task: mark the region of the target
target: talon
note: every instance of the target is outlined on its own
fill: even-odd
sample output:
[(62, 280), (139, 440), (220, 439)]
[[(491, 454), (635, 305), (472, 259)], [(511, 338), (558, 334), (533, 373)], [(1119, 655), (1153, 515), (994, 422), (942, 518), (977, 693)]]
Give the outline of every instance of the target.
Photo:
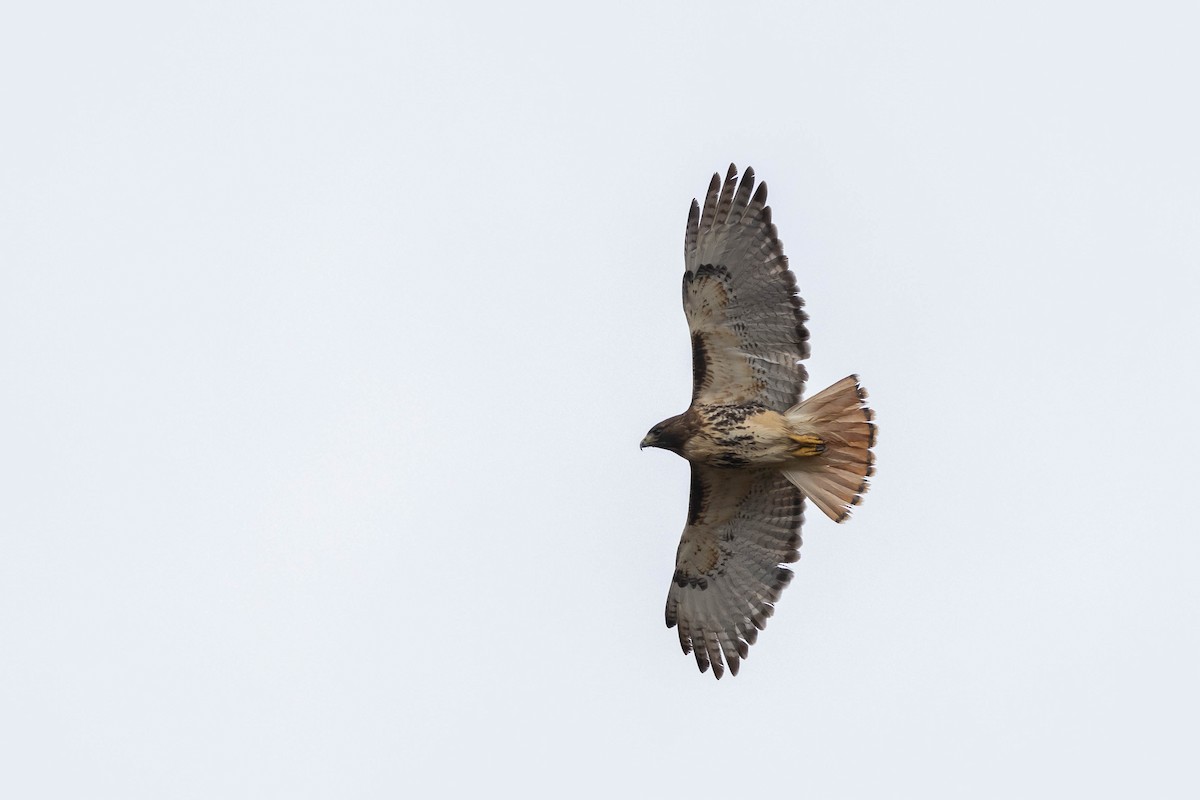
[(810, 457), (822, 454), (826, 448), (825, 442), (818, 436), (810, 434), (808, 435), (792, 435), (788, 437), (802, 446), (792, 452), (794, 457)]

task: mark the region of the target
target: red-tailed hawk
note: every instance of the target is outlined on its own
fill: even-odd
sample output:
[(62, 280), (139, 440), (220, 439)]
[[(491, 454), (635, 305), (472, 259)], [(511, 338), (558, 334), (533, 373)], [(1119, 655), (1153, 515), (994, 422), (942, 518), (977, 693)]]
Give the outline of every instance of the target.
[(809, 355), (805, 313), (766, 202), (767, 184), (754, 185), (754, 170), (747, 168), (739, 184), (736, 167), (731, 164), (724, 182), (714, 173), (703, 207), (693, 200), (686, 229), (683, 303), (692, 338), (694, 391), (688, 411), (655, 425), (640, 444), (674, 451), (692, 464), (690, 504), (666, 606), (666, 625), (676, 627), (684, 653), (693, 652), (700, 669), (721, 678), (726, 663), (735, 676), (793, 573), (783, 564), (797, 561), (805, 497), (836, 522), (843, 522), (866, 490), (872, 467), (876, 429), (856, 375), (848, 377), (801, 403), (807, 372), (799, 362)]

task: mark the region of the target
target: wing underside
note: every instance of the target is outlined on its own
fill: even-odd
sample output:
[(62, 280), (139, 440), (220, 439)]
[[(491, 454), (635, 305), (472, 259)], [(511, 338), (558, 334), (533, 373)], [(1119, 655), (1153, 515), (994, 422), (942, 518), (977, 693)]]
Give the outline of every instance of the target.
[(678, 549), (676, 568), (666, 605), (666, 624), (677, 628), (684, 653), (693, 652), (701, 672), (711, 667), (717, 679), (723, 675), (725, 664), (736, 676), (740, 663), (774, 611), (774, 605), (793, 573), (783, 565), (798, 560), (803, 509), (803, 495), (777, 471), (771, 469), (729, 470), (693, 464), (691, 497), (687, 524)]
[(731, 165), (724, 181), (714, 174), (703, 206), (693, 200), (685, 237), (685, 273), (683, 283), (683, 303), (692, 337), (694, 378), (693, 404), (760, 403), (780, 412), (800, 401), (807, 374), (799, 361), (808, 356), (806, 315), (766, 201), (766, 183), (755, 184), (754, 171), (748, 167), (739, 182), (735, 165)]

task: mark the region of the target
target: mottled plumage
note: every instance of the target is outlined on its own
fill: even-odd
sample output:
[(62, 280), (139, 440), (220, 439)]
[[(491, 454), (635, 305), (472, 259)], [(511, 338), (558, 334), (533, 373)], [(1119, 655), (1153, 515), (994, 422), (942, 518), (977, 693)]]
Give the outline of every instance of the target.
[(654, 426), (641, 444), (671, 450), (691, 461), (691, 499), (666, 608), (666, 625), (677, 627), (684, 653), (693, 652), (702, 672), (711, 667), (719, 679), (726, 664), (735, 675), (793, 572), (782, 565), (797, 560), (805, 496), (835, 521), (842, 522), (867, 488), (876, 428), (855, 375), (801, 403), (807, 372), (799, 362), (809, 355), (805, 313), (766, 202), (766, 183), (755, 186), (753, 169), (747, 169), (740, 180), (732, 164), (724, 181), (714, 175), (703, 205), (693, 201), (686, 229), (683, 304), (691, 333), (693, 357), (693, 394), (689, 410)]

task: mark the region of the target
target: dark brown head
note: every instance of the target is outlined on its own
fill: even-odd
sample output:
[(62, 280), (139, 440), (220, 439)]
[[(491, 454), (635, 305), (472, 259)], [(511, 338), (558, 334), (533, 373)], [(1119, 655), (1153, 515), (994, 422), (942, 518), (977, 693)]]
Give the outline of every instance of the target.
[(663, 421), (653, 426), (641, 442), (641, 448), (656, 447), (668, 450), (679, 454), (684, 444), (691, 436), (693, 432), (685, 415), (679, 415)]

